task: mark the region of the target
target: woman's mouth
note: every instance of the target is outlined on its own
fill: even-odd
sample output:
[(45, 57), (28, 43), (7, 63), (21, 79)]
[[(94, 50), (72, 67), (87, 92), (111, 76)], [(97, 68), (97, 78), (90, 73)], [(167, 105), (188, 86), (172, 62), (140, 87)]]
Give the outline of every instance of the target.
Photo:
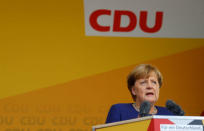
[(153, 96), (155, 94), (153, 92), (149, 92), (144, 95), (148, 96)]

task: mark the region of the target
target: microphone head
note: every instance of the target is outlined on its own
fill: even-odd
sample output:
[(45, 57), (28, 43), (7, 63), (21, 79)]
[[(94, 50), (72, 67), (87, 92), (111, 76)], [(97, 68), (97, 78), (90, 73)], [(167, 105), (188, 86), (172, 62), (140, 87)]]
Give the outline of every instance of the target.
[(175, 103), (175, 102), (171, 100), (167, 100), (166, 104), (166, 108), (171, 112), (176, 115), (180, 116), (184, 116), (185, 113), (180, 106)]
[(146, 101), (145, 101), (140, 105), (140, 109), (139, 116), (142, 117), (147, 116), (149, 113), (151, 106), (150, 102)]

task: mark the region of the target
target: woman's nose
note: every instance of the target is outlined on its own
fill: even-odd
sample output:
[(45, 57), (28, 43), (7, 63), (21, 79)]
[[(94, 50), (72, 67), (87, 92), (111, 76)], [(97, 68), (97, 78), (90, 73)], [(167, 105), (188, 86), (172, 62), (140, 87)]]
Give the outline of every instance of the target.
[(150, 80), (149, 82), (148, 80), (147, 85), (148, 90), (149, 89), (153, 88), (153, 85)]

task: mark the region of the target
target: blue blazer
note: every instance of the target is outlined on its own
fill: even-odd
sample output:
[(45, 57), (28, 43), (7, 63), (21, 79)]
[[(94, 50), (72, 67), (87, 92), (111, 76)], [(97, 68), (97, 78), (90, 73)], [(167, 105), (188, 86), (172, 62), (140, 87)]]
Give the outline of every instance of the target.
[[(133, 103), (127, 103), (125, 104), (116, 104), (111, 107), (106, 120), (106, 123), (108, 123), (120, 121), (127, 120), (131, 119), (138, 118), (138, 114), (139, 114), (135, 109), (132, 104)], [(163, 107), (155, 106), (157, 109), (157, 114), (154, 115), (175, 115), (166, 109), (168, 108)]]

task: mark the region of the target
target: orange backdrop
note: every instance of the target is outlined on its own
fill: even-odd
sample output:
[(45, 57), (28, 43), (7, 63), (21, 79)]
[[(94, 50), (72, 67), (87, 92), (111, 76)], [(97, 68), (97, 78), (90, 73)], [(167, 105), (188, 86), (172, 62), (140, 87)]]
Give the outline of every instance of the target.
[(116, 103), (133, 102), (126, 86), (126, 75), (138, 64), (143, 63), (147, 63), (155, 65), (160, 69), (164, 77), (164, 84), (161, 89), (160, 98), (157, 105), (164, 106), (166, 99), (172, 99), (182, 106), (187, 115), (199, 115), (204, 108), (203, 99), (203, 94), (204, 52), (204, 39), (198, 39), (151, 38), (89, 37), (85, 36), (84, 30), (83, 1), (68, 1), (62, 0), (56, 1), (52, 0), (46, 1), (33, 0), (29, 1), (12, 1), (7, 2), (3, 0), (0, 5), (0, 14), (1, 18), (0, 25), (0, 44), (1, 42), (0, 54), (0, 131), (12, 131), (16, 130), (27, 131), (84, 131), (91, 130), (91, 126), (104, 123), (108, 111), (111, 105)]

